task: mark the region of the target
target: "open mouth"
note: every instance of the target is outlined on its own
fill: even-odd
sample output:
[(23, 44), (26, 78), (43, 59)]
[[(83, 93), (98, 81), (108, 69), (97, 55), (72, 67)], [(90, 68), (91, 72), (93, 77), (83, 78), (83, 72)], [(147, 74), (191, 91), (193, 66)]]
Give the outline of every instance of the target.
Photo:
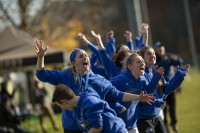
[(143, 67), (139, 67), (141, 68), (139, 69), (144, 71), (145, 67), (141, 66)]
[(142, 72), (144, 72), (145, 68), (143, 67), (141, 67), (140, 70)]
[(88, 62), (84, 62), (83, 65), (84, 66), (88, 66), (90, 64)]

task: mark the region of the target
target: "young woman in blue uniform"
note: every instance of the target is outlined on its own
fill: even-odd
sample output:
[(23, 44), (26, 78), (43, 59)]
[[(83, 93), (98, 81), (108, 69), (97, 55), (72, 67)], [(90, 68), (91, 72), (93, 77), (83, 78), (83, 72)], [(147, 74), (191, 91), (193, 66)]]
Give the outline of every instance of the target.
[[(88, 47), (92, 52), (91, 59), (90, 57), (91, 67), (92, 71), (96, 74), (99, 74), (109, 80), (110, 79), (109, 75), (110, 74), (105, 71), (105, 68), (102, 64), (100, 59), (99, 48), (100, 47), (96, 46), (89, 41), (84, 34), (80, 33), (79, 32), (78, 36), (81, 41), (88, 46)], [(108, 104), (109, 104), (111, 108), (115, 110), (117, 114), (122, 113), (126, 110), (126, 108), (117, 102), (113, 102), (109, 101)], [(100, 36), (97, 37), (96, 33), (93, 31), (91, 31), (92, 36), (94, 37), (98, 44), (100, 40), (99, 39)], [(94, 58), (96, 57), (96, 61), (98, 58), (99, 64), (100, 65), (102, 65), (103, 67), (100, 68), (97, 64), (97, 62), (94, 62)], [(105, 49), (110, 51), (106, 51), (105, 50), (106, 54), (108, 54), (107, 52), (111, 51), (114, 49), (111, 47), (107, 47), (107, 49)], [(109, 44), (109, 46), (114, 46), (110, 44)]]
[[(132, 41), (132, 33), (128, 31), (125, 32), (125, 36), (127, 40), (127, 45), (122, 45), (115, 49), (115, 42), (114, 33), (111, 31), (109, 32), (107, 36), (109, 36), (106, 44), (104, 48), (104, 46), (100, 35), (95, 33), (94, 31), (91, 31), (92, 36), (93, 36), (96, 41), (98, 45), (96, 46), (89, 41), (88, 40), (85, 36), (84, 34), (80, 33), (78, 35), (79, 39), (83, 41), (88, 47), (92, 52), (92, 59), (94, 59), (94, 57), (95, 55), (99, 62), (103, 67), (104, 68), (101, 68), (94, 64), (97, 62), (93, 62), (94, 60), (90, 60), (92, 61), (91, 64), (93, 72), (97, 70), (101, 70), (98, 73), (101, 75), (110, 79), (110, 78), (115, 76), (124, 71), (124, 64), (126, 63), (121, 63), (125, 57), (126, 56), (130, 55), (131, 53), (134, 49)], [(126, 54), (119, 54), (123, 51), (127, 51)], [(115, 62), (119, 62), (117, 66)], [(120, 56), (120, 60), (117, 59), (119, 59), (118, 57)], [(124, 57), (122, 56), (124, 55)]]
[[(145, 64), (143, 59), (142, 58), (142, 57), (137, 54), (133, 54), (129, 56), (127, 60), (127, 71), (123, 73), (122, 73), (115, 77), (111, 79), (111, 83), (118, 89), (121, 91), (136, 94), (140, 94), (142, 90), (143, 91), (144, 91), (148, 88), (149, 90), (153, 88), (156, 88), (159, 81), (162, 75), (164, 70), (162, 68), (158, 68), (158, 72), (157, 70), (154, 74), (154, 78), (153, 78), (151, 83), (147, 84), (143, 75), (144, 75)], [(127, 111), (123, 113), (118, 115), (119, 117), (123, 119), (129, 132), (130, 133), (138, 133), (136, 122), (137, 120), (138, 110), (136, 107), (138, 103), (139, 102), (120, 102), (122, 105), (126, 107)]]
[[(98, 47), (96, 46), (87, 39), (84, 34), (80, 33), (79, 32), (78, 37), (83, 43), (84, 44), (92, 51), (92, 53), (90, 57), (91, 69), (95, 74), (98, 74), (106, 78), (107, 79), (109, 79), (109, 77), (104, 68), (102, 65), (100, 58), (100, 56), (98, 51)], [(94, 31), (91, 31), (91, 35), (93, 32)]]
[[(163, 109), (158, 107), (152, 106), (150, 106), (147, 104), (140, 102), (138, 105), (139, 111), (138, 120), (137, 124), (139, 132), (143, 132), (162, 133), (166, 133), (166, 130), (163, 121), (160, 116), (160, 111)], [(168, 82), (166, 82), (163, 76), (159, 83), (157, 89), (153, 92), (157, 100), (162, 101), (164, 101), (166, 97), (176, 89), (182, 82), (190, 67), (190, 65), (187, 65), (183, 68), (179, 68), (173, 78)], [(156, 62), (156, 57), (155, 52), (153, 48), (146, 46), (148, 47), (144, 47), (140, 50), (140, 54), (143, 58), (145, 62), (146, 66), (144, 75), (148, 83), (149, 82), (153, 79), (154, 66)], [(152, 93), (147, 88), (148, 93)]]

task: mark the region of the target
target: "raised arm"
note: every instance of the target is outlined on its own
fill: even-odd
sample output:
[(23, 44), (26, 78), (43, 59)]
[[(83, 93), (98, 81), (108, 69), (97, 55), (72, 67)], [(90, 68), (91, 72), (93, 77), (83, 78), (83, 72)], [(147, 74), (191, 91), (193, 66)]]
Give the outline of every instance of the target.
[(107, 53), (108, 53), (110, 57), (112, 57), (116, 50), (115, 43), (114, 32), (112, 31), (110, 31), (106, 33), (106, 45), (105, 45)]
[(78, 33), (78, 37), (85, 45), (89, 45), (91, 42), (87, 39), (83, 33)]
[(153, 76), (150, 82), (148, 83), (147, 88), (147, 93), (154, 93), (157, 87), (159, 82), (164, 74), (164, 70), (163, 67), (157, 67), (159, 68), (154, 68), (153, 75)]
[(142, 23), (140, 28), (142, 29), (140, 29), (142, 34), (143, 34), (143, 38), (142, 43), (145, 45), (143, 46), (148, 46), (148, 31), (149, 25), (145, 23)]
[(100, 59), (98, 51), (98, 48), (88, 40), (84, 34), (80, 33), (78, 33), (78, 37), (80, 41), (81, 40), (87, 47), (88, 45), (88, 47), (97, 57), (99, 61)]
[(37, 40), (36, 43), (35, 47), (35, 51), (38, 57), (37, 60), (36, 69), (38, 70), (42, 70), (44, 67), (44, 57), (48, 48), (49, 47), (45, 45), (42, 40)]
[(96, 41), (99, 48), (100, 49), (104, 49), (105, 48), (102, 41), (100, 34), (97, 34), (93, 31), (91, 31), (92, 36), (93, 36)]
[(169, 95), (171, 93), (180, 86), (183, 81), (185, 76), (186, 76), (190, 68), (190, 64), (185, 65), (183, 68), (178, 68), (178, 69), (174, 76), (173, 77), (168, 83), (165, 87), (164, 91), (165, 95)]
[(132, 37), (132, 33), (129, 31), (125, 31), (124, 35), (126, 39), (127, 43), (126, 41), (127, 45), (132, 52), (134, 51), (134, 47)]

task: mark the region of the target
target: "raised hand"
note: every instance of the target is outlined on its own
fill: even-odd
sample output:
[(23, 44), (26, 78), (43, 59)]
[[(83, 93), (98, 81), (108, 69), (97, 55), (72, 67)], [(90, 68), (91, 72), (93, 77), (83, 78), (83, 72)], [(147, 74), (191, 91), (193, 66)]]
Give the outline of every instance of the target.
[(145, 23), (142, 23), (140, 29), (142, 33), (144, 33), (148, 32), (149, 25)]
[(79, 40), (80, 39), (82, 41), (87, 45), (90, 43), (87, 38), (86, 38), (84, 34), (80, 33), (79, 32), (77, 36)]
[(185, 65), (183, 68), (188, 71), (189, 71), (190, 67), (190, 64)]
[(156, 98), (152, 95), (154, 94), (144, 94), (143, 90), (140, 95), (140, 101), (142, 102), (146, 102), (151, 105), (153, 105), (150, 103), (153, 103), (153, 99), (152, 101), (151, 98)]
[(110, 31), (106, 33), (106, 40), (107, 42), (112, 38), (114, 37), (114, 32), (112, 31)]
[(164, 71), (163, 67), (159, 67), (154, 70), (158, 71), (156, 72), (162, 76), (164, 75)]
[(91, 33), (93, 37), (94, 37), (97, 42), (99, 48), (102, 49), (104, 48), (103, 41), (102, 43), (101, 35), (100, 34), (96, 34), (92, 29)]
[(100, 34), (96, 34), (92, 29), (91, 32), (91, 33), (93, 37), (97, 40), (100, 40), (101, 38)]
[(37, 40), (36, 42), (35, 49), (35, 53), (36, 53), (38, 57), (44, 57), (48, 48), (49, 47), (45, 45), (42, 40)]
[(132, 32), (128, 31), (125, 31), (124, 36), (125, 36), (127, 41), (132, 41)]
[(149, 39), (148, 35), (149, 37), (148, 32), (149, 25), (145, 23), (142, 23), (140, 28), (140, 32), (143, 34), (143, 38), (142, 43), (146, 46), (148, 46), (148, 37)]

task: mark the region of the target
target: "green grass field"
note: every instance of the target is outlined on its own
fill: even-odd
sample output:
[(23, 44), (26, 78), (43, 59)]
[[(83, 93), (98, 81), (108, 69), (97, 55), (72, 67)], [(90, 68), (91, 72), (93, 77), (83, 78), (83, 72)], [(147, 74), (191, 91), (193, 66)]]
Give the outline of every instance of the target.
[[(177, 111), (178, 121), (179, 133), (199, 133), (200, 131), (200, 122), (197, 120), (200, 120), (200, 73), (194, 70), (190, 70), (189, 74), (185, 79), (185, 80), (182, 85), (183, 88), (181, 93), (177, 95)], [(41, 131), (39, 123), (37, 118), (33, 119), (26, 122), (23, 122), (22, 125), (23, 127), (32, 131), (35, 133), (41, 133)], [(48, 133), (55, 133), (55, 131), (53, 129), (49, 119), (47, 117), (46, 120), (46, 126), (48, 130)], [(55, 117), (57, 117), (57, 122), (60, 127), (60, 131), (56, 133), (63, 133), (63, 130), (61, 124), (61, 114), (59, 114)], [(173, 133), (172, 130), (171, 133)]]
[(178, 124), (180, 131), (180, 133), (199, 133), (200, 131), (200, 125), (199, 127), (200, 122), (197, 120), (200, 120), (200, 72), (194, 71), (196, 70), (191, 70), (182, 85), (183, 85), (183, 88), (182, 93), (177, 96), (177, 110), (178, 120)]

